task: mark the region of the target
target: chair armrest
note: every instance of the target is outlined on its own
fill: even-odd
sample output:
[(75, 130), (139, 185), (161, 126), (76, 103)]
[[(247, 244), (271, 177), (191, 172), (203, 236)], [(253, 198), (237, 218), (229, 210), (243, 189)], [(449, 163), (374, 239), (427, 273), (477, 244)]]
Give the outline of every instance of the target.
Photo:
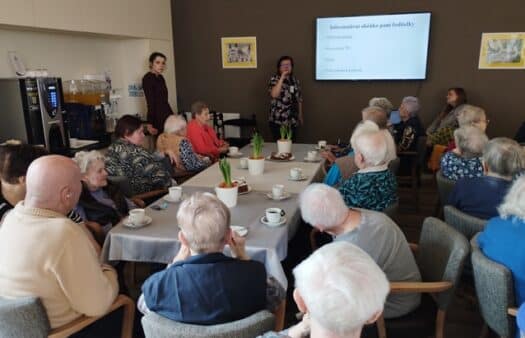
[(279, 332), (283, 330), (284, 329), (285, 317), (286, 303), (286, 299), (284, 299), (274, 311), (273, 313), (275, 317), (275, 326), (274, 330), (275, 332)]
[(518, 312), (518, 308), (508, 308), (508, 314), (512, 316), (517, 317)]
[(445, 291), (453, 287), (453, 283), (446, 281), (442, 281), (438, 282), (390, 282), (390, 289), (391, 287), (390, 293), (437, 293)]
[(49, 332), (48, 338), (66, 338), (74, 333), (78, 332), (106, 315), (121, 307), (124, 307), (124, 314), (122, 326), (122, 338), (132, 337), (134, 315), (135, 305), (132, 299), (124, 295), (118, 295), (116, 299), (104, 315), (92, 317), (82, 316), (69, 323), (54, 329)]
[(168, 193), (168, 189), (166, 188), (162, 189), (160, 189), (147, 192), (135, 195), (130, 198), (133, 199), (138, 199), (143, 200), (148, 199), (159, 196), (164, 195)]

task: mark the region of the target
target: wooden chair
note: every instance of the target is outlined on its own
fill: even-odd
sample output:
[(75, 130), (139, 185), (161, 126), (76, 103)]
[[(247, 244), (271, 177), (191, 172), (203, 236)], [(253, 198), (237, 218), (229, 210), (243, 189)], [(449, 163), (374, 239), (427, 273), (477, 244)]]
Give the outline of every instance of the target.
[(514, 337), (515, 331), (515, 319), (510, 317), (509, 314), (515, 316), (517, 312), (515, 300), (513, 279), (511, 271), (504, 266), (487, 258), (479, 248), (477, 244), (477, 234), (471, 241), (472, 254), (471, 258), (474, 275), (474, 281), (481, 314), (485, 322), (480, 336), (487, 337), (489, 332), (489, 328), (496, 332), (498, 336), (510, 338)]
[(34, 297), (28, 297), (14, 300), (0, 299), (0, 337), (34, 337), (65, 338), (81, 330), (110, 313), (122, 307), (124, 310), (124, 314), (122, 324), (121, 338), (131, 338), (133, 334), (133, 326), (135, 311), (135, 304), (132, 299), (123, 295), (119, 295), (111, 306), (107, 313), (103, 316), (93, 317), (82, 316), (69, 323), (57, 328), (49, 330), (49, 324), (46, 312), (38, 298)]
[(412, 191), (413, 196), (415, 200), (415, 205), (416, 211), (419, 207), (419, 188), (421, 181), (421, 173), (424, 166), (425, 155), (426, 149), (426, 136), (420, 136), (417, 140), (416, 151), (406, 151), (398, 152), (398, 158), (402, 161), (408, 161), (410, 164), (410, 173), (396, 173), (397, 180), (399, 186), (408, 185)]
[(232, 126), (239, 127), (240, 131), (240, 137), (225, 137), (225, 140), (232, 146), (236, 146), (240, 148), (245, 146), (250, 143), (253, 133), (257, 131), (257, 126), (256, 115), (252, 114), (250, 118), (241, 117), (236, 119), (224, 120), (223, 125), (224, 127), (228, 126)]
[[(435, 338), (443, 338), (444, 327), (447, 310), (454, 296), (455, 289), (459, 282), (465, 260), (469, 252), (469, 245), (464, 236), (442, 221), (433, 217), (427, 217), (423, 224), (419, 245), (412, 244), (411, 247), (415, 253), (416, 260), (422, 277), (422, 282), (390, 282), (391, 293), (413, 293), (428, 294), (432, 297), (431, 300), (437, 308), (435, 316)], [(382, 317), (377, 323), (380, 338), (385, 338), (390, 328), (397, 330), (413, 326), (412, 321), (417, 321), (425, 318), (419, 317), (430, 315), (422, 308), (423, 304), (411, 314), (400, 318), (384, 320)]]
[(212, 117), (213, 126), (218, 138), (223, 140), (225, 132), (223, 114), (220, 112), (214, 111), (210, 111), (210, 114)]

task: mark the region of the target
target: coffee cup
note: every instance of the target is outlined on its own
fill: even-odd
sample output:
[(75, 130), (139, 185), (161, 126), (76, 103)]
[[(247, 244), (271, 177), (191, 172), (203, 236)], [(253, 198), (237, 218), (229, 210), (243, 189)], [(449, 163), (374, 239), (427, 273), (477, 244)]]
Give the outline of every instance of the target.
[(130, 222), (134, 225), (140, 225), (144, 223), (145, 219), (145, 210), (143, 209), (137, 208), (129, 211), (129, 218)]
[(308, 151), (307, 154), (307, 159), (311, 161), (315, 160), (317, 157), (317, 151)]
[(243, 170), (244, 169), (248, 168), (248, 158), (246, 157), (242, 157), (244, 158), (240, 158), (240, 166)]
[(327, 144), (327, 141), (325, 140), (321, 140), (319, 141), (318, 142), (318, 146), (321, 150), (322, 149), (326, 148)]
[(178, 201), (181, 199), (182, 195), (182, 187), (178, 186), (174, 186), (176, 187), (170, 187), (169, 190), (169, 195), (170, 199), (174, 201)]
[(284, 193), (284, 185), (280, 184), (274, 184), (272, 188), (272, 196), (277, 199), (282, 197)]
[(272, 224), (276, 224), (280, 222), (282, 217), (285, 215), (285, 211), (279, 208), (268, 208), (265, 213), (266, 219), (268, 223)]
[(303, 176), (302, 173), (302, 169), (300, 168), (293, 168), (291, 169), (290, 170), (290, 177), (293, 179), (299, 179)]
[(235, 146), (231, 146), (230, 148), (229, 146), (229, 154), (234, 155), (238, 153), (239, 149), (239, 148)]

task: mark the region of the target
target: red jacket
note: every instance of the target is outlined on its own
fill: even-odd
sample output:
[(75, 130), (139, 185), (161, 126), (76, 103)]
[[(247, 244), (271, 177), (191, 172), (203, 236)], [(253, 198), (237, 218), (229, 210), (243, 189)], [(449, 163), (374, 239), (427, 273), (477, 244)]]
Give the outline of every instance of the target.
[(216, 160), (219, 156), (219, 147), (224, 145), (224, 141), (218, 139), (216, 134), (213, 128), (207, 125), (203, 125), (194, 119), (188, 123), (187, 130), (187, 137), (190, 141), (196, 153), (206, 156), (209, 156)]

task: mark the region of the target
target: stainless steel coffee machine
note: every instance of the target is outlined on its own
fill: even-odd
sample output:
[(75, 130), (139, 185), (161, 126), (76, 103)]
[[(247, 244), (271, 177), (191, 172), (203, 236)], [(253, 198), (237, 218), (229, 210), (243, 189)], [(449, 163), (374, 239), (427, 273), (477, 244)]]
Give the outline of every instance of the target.
[(53, 77), (39, 77), (37, 78), (8, 78), (0, 79), (0, 142), (4, 142), (9, 139), (17, 139), (30, 144), (44, 145), (52, 153), (65, 154), (69, 153), (69, 137), (65, 124), (66, 118), (63, 109), (63, 99), (61, 79)]

